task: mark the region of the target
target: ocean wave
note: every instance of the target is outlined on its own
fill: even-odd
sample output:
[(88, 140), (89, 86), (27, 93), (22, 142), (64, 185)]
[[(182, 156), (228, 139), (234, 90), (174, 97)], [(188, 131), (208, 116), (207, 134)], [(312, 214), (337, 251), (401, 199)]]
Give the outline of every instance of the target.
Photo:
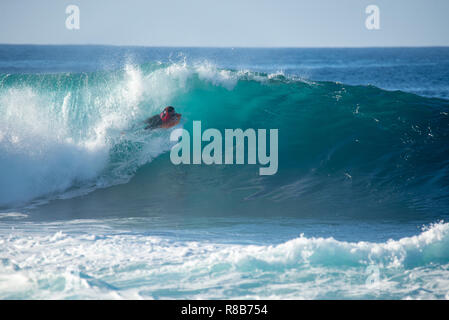
[[(278, 128), (280, 133), (279, 171), (274, 177), (261, 179), (251, 165), (232, 172), (232, 178), (223, 176), (221, 168), (207, 177), (197, 177), (184, 183), (193, 184), (192, 191), (200, 195), (215, 177), (217, 184), (239, 191), (241, 200), (289, 204), (294, 208), (299, 201), (308, 205), (325, 202), (348, 209), (345, 199), (350, 198), (353, 205), (368, 204), (373, 207), (386, 202), (391, 207), (400, 204), (411, 210), (441, 213), (448, 205), (448, 170), (449, 104), (447, 100), (426, 98), (398, 91), (386, 91), (370, 86), (349, 86), (340, 83), (311, 81), (289, 76), (282, 73), (268, 74), (239, 70), (220, 69), (207, 62), (192, 64), (182, 61), (168, 64), (150, 63), (138, 66), (129, 64), (121, 70), (89, 73), (33, 74), (0, 74), (0, 206), (7, 209), (57, 198), (66, 198), (88, 193), (96, 189), (129, 182), (140, 168), (170, 150), (169, 132), (144, 132), (141, 123), (145, 118), (160, 111), (165, 105), (174, 105), (183, 115), (183, 125), (188, 131), (193, 120), (201, 120), (206, 128)], [(168, 161), (166, 169), (175, 167)]]
[[(54, 299), (73, 298), (136, 299), (206, 298), (263, 299), (287, 298), (292, 299), (354, 298), (421, 299), (449, 298), (449, 268), (449, 224), (442, 222), (431, 225), (415, 236), (380, 243), (339, 241), (332, 238), (310, 238), (302, 236), (278, 245), (252, 245), (189, 241), (180, 241), (175, 238), (170, 238), (123, 232), (112, 233), (101, 226), (105, 221), (85, 221), (79, 220), (71, 224), (46, 226), (42, 229), (63, 230), (49, 234), (40, 228), (28, 230), (24, 227), (9, 231), (3, 230), (0, 239), (0, 298)], [(84, 223), (90, 226), (100, 224), (94, 233), (69, 231)], [(372, 270), (376, 270), (374, 282), (369, 281), (373, 275)]]

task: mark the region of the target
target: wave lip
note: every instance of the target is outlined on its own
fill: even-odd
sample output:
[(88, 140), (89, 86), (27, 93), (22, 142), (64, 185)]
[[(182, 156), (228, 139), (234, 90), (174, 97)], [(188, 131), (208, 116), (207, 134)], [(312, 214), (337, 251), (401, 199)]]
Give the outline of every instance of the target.
[[(130, 233), (98, 233), (100, 226), (96, 227), (97, 233), (78, 232), (77, 226), (82, 227), (85, 222), (79, 220), (60, 227), (66, 231), (48, 234), (33, 230), (16, 230), (9, 234), (3, 230), (1, 239), (0, 298), (91, 298), (96, 296), (103, 298), (139, 298), (152, 299), (181, 297), (192, 299), (202, 298), (237, 299), (325, 299), (329, 298), (394, 299), (448, 299), (449, 289), (449, 261), (449, 224), (442, 222), (434, 224), (415, 236), (380, 243), (339, 241), (332, 238), (308, 238), (303, 235), (279, 245), (258, 245), (228, 244), (188, 241)], [(372, 265), (380, 272), (374, 285), (367, 283)], [(87, 221), (90, 227), (103, 221)]]

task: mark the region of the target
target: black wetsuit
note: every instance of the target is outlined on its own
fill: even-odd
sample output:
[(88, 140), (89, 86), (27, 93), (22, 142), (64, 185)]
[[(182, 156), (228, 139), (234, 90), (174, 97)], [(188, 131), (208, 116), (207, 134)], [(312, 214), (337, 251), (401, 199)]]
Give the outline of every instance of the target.
[(160, 115), (155, 115), (145, 120), (144, 123), (145, 123), (148, 125), (144, 128), (147, 129), (154, 129), (159, 128), (162, 124), (163, 123), (161, 117), (160, 119)]

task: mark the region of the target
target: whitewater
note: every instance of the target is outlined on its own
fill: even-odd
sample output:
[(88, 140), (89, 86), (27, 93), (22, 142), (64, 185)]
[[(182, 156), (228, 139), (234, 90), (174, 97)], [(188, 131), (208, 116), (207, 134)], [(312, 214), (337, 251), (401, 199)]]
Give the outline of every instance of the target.
[[(197, 49), (101, 47), (0, 46), (0, 299), (278, 299), (449, 299), (449, 182), (449, 77), (449, 52), (447, 48), (430, 48), (424, 61), (422, 49), (387, 49), (376, 58), (376, 49)], [(274, 176), (260, 176), (253, 165), (173, 165), (170, 160), (170, 130), (143, 131), (143, 120), (171, 104), (184, 116), (178, 127), (192, 132), (192, 121), (200, 121), (205, 128), (256, 128), (279, 129), (279, 170)]]
[[(0, 298), (5, 299), (241, 299), (424, 299), (448, 299), (449, 273), (449, 223), (434, 224), (416, 236), (387, 241), (383, 243), (338, 241), (333, 238), (308, 238), (302, 235), (277, 245), (239, 244), (228, 244), (205, 241), (187, 241), (165, 236), (154, 236), (121, 230), (126, 227), (124, 221), (108, 221), (76, 220), (69, 223), (56, 223), (21, 226), (0, 239), (3, 253), (0, 268)], [(366, 280), (370, 275), (369, 266), (379, 268), (378, 282), (373, 285), (367, 285)], [(144, 222), (130, 219), (127, 223)], [(89, 232), (79, 232), (85, 228)]]

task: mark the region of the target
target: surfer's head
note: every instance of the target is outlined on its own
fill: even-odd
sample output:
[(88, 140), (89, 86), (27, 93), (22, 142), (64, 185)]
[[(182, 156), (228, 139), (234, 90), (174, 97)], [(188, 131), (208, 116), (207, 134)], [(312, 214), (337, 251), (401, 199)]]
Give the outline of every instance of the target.
[(164, 120), (164, 122), (169, 120), (175, 113), (175, 109), (171, 106), (168, 106), (161, 112), (160, 117), (163, 122)]

